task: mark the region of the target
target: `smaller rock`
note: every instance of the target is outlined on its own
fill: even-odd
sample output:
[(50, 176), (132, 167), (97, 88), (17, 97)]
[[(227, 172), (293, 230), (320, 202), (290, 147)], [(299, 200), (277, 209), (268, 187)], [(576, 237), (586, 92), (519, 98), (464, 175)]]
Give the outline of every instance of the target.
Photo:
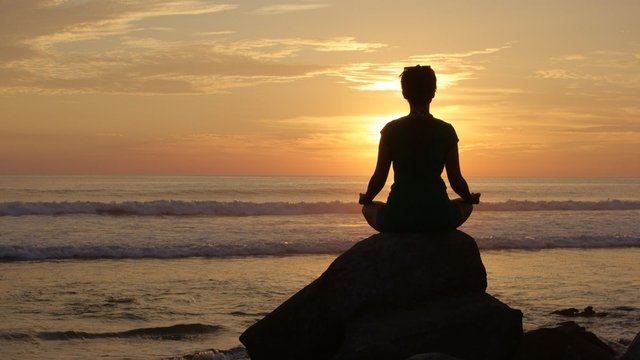
[[(594, 311), (592, 306), (587, 306), (582, 312), (578, 314), (578, 316), (591, 317), (595, 316), (596, 314), (596, 312)], [(600, 314), (602, 314), (601, 312)]]
[(595, 312), (592, 306), (586, 306), (583, 311), (579, 311), (578, 309), (574, 308), (570, 308), (554, 311), (551, 313), (554, 314), (570, 317), (603, 317), (609, 314), (605, 312)]
[(579, 310), (575, 308), (565, 308), (567, 309), (557, 310), (552, 312), (552, 314), (562, 315), (563, 316), (574, 317), (578, 314)]

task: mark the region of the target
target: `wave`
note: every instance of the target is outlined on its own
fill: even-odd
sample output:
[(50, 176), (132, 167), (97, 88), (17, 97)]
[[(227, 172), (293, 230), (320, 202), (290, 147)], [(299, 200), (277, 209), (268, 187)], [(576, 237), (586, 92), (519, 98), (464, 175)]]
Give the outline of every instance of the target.
[[(75, 259), (80, 260), (111, 259), (164, 259), (201, 258), (245, 257), (258, 256), (279, 256), (313, 254), (339, 254), (350, 248), (355, 242), (342, 239), (338, 240), (307, 242), (273, 242), (238, 245), (170, 245), (142, 247), (133, 247), (125, 245), (63, 246), (44, 246), (40, 245), (24, 246), (0, 246), (0, 262), (22, 261), (63, 260)], [(576, 249), (586, 249), (640, 247), (640, 237), (634, 236), (613, 235), (601, 236), (546, 237), (503, 238), (499, 237), (477, 237), (476, 241), (480, 249), (487, 250), (530, 250), (571, 248)]]
[(640, 209), (640, 201), (622, 200), (614, 200), (588, 201), (581, 201), (567, 200), (561, 201), (557, 200), (545, 201), (517, 200), (508, 200), (504, 202), (491, 202), (478, 204), (475, 210), (480, 211), (553, 211), (557, 210), (564, 211), (592, 211), (615, 210), (636, 210)]
[(215, 360), (250, 360), (249, 356), (245, 348), (241, 346), (240, 346), (227, 350), (218, 350), (214, 349), (212, 350), (200, 351), (172, 359), (188, 360), (199, 359), (206, 360), (204, 359)]
[[(361, 207), (357, 203), (335, 201), (327, 202), (267, 202), (261, 203), (237, 201), (228, 202), (208, 201), (191, 201), (158, 200), (154, 201), (96, 202), (81, 201), (71, 202), (0, 202), (0, 216), (49, 215), (62, 215), (85, 214), (119, 216), (132, 215), (145, 216), (226, 216), (299, 215), (328, 214), (355, 214), (360, 212)], [(476, 211), (549, 211), (553, 210), (570, 211), (616, 210), (640, 210), (640, 201), (623, 200), (579, 201), (568, 200), (564, 201), (547, 201), (509, 200), (502, 202), (493, 202), (481, 203), (476, 207)]]
[(69, 331), (50, 331), (38, 332), (33, 334), (12, 332), (4, 333), (0, 333), (0, 339), (7, 340), (32, 341), (37, 339), (44, 340), (57, 341), (81, 339), (96, 339), (119, 338), (141, 338), (153, 340), (182, 340), (213, 333), (220, 331), (223, 327), (216, 325), (196, 324), (180, 324), (164, 327), (141, 328), (118, 332), (101, 332)]
[(295, 215), (341, 213), (357, 213), (361, 210), (357, 204), (336, 201), (330, 202), (300, 202), (296, 203), (284, 202), (271, 202), (261, 203), (236, 201), (230, 202), (204, 201), (189, 201), (157, 200), (144, 202), (133, 201), (121, 202), (14, 202), (0, 203), (0, 216), (47, 215), (87, 214), (106, 215), (137, 215), (192, 216), (196, 215), (217, 216), (249, 216), (272, 215)]

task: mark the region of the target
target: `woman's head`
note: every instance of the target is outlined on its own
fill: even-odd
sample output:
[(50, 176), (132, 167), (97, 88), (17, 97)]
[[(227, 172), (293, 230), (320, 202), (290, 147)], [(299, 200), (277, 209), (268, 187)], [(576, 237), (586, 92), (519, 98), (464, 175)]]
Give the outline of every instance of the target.
[(412, 105), (424, 105), (430, 103), (434, 96), (437, 88), (436, 83), (437, 82), (435, 73), (430, 66), (418, 66), (406, 67), (400, 76), (403, 96)]

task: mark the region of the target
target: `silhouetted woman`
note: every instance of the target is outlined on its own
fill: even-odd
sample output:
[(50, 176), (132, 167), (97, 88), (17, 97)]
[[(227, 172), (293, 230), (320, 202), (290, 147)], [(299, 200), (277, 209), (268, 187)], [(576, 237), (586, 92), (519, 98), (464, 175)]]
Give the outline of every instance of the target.
[[(368, 223), (375, 229), (382, 232), (424, 232), (454, 229), (461, 225), (470, 215), (474, 204), (479, 203), (480, 194), (470, 193), (468, 185), (461, 173), (460, 167), (456, 132), (450, 124), (435, 118), (430, 113), (430, 104), (436, 92), (436, 76), (431, 66), (406, 67), (401, 75), (402, 94), (411, 107), (408, 115), (390, 122), (382, 129), (376, 168), (370, 180), (365, 194), (360, 194), (360, 204), (363, 204), (363, 213)], [(372, 201), (385, 185), (392, 163), (394, 171), (394, 181), (386, 204)], [(448, 197), (445, 184), (441, 176), (444, 167), (451, 187), (462, 198), (451, 201)]]

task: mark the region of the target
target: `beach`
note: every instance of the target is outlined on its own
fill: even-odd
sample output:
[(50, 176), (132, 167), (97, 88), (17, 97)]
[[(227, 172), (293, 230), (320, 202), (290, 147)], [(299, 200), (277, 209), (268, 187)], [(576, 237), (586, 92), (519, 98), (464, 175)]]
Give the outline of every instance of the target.
[[(238, 334), (322, 273), (337, 255), (373, 233), (361, 217), (355, 200), (368, 181), (362, 177), (0, 177), (0, 190), (0, 285), (2, 289), (0, 343), (6, 358), (41, 358), (62, 359), (98, 356), (105, 358), (155, 359), (177, 357), (208, 349), (226, 350), (239, 346)], [(525, 331), (568, 320), (552, 311), (590, 306), (607, 316), (572, 319), (612, 344), (625, 345), (640, 329), (640, 301), (636, 298), (640, 282), (640, 224), (640, 178), (469, 178), (473, 190), (482, 192), (482, 203), (460, 229), (476, 239), (488, 274), (488, 292), (524, 314)]]

